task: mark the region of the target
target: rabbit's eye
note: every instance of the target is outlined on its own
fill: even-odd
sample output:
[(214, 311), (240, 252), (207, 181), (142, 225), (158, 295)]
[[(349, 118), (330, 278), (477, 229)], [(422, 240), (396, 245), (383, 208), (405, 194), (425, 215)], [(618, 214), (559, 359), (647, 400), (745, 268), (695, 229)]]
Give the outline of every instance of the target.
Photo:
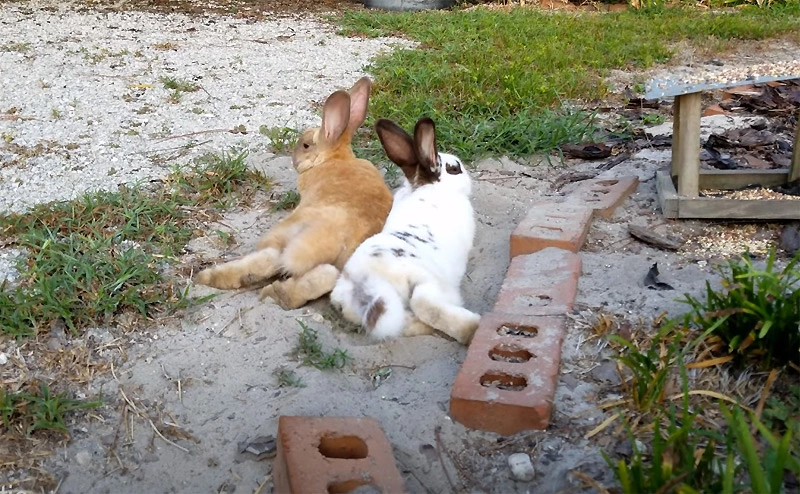
[(461, 166), (460, 162), (456, 161), (455, 163), (447, 163), (445, 168), (448, 174), (455, 175), (461, 174), (462, 172)]
[(304, 150), (305, 149), (307, 149), (311, 146), (307, 143), (303, 143)]

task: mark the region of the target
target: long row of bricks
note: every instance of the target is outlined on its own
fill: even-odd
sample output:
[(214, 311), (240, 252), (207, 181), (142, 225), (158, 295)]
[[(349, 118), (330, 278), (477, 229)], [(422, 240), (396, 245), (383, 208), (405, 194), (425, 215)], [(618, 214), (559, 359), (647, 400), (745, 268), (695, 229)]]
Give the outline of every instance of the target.
[[(608, 219), (614, 211), (638, 186), (636, 176), (616, 179), (596, 179), (583, 182), (562, 202), (542, 202), (533, 205), (525, 219), (517, 227), (510, 237), (510, 264), (492, 311), (483, 315), (451, 390), (449, 416), (466, 427), (507, 435), (526, 430), (541, 430), (548, 426), (551, 416), (568, 313), (572, 310), (581, 268), (581, 260), (577, 253), (585, 242), (592, 219), (596, 216)], [(391, 445), (379, 424), (371, 418), (281, 416), (279, 420), (277, 450), (273, 476), (276, 493), (346, 493), (368, 485), (380, 492), (407, 492), (396, 465)]]

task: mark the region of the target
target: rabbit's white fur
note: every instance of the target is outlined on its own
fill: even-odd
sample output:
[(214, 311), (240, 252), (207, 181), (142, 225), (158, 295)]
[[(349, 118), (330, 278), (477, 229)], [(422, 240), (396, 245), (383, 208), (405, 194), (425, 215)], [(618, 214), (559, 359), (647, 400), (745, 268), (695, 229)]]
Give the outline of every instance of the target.
[[(434, 328), (465, 344), (469, 342), (478, 324), (479, 316), (463, 307), (460, 287), (474, 239), (475, 229), (474, 211), (470, 201), (471, 179), (456, 155), (435, 152), (435, 142), (428, 147), (429, 160), (423, 157), (418, 167), (430, 167), (421, 173), (411, 169), (408, 163), (400, 164), (407, 178), (395, 194), (392, 208), (382, 231), (363, 242), (348, 261), (331, 294), (331, 302), (340, 308), (345, 318), (354, 323), (362, 325), (373, 338), (382, 339), (433, 333)], [(438, 180), (426, 183), (425, 173), (438, 173)]]

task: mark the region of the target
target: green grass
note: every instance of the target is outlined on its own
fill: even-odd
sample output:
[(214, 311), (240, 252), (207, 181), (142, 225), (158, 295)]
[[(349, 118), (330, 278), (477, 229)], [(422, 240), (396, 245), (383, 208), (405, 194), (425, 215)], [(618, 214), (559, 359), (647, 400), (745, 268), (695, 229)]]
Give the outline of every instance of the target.
[(763, 269), (756, 268), (748, 255), (730, 261), (720, 272), (722, 279), (722, 290), (716, 291), (707, 281), (705, 299), (698, 299), (686, 294), (682, 301), (692, 308), (685, 317), (685, 324), (705, 330), (715, 326), (712, 335), (718, 337), (735, 357), (735, 361), (740, 364), (757, 362), (766, 368), (800, 362), (800, 253), (780, 269), (776, 265), (775, 249), (770, 249)]
[(259, 133), (267, 137), (270, 141), (270, 149), (274, 152), (278, 153), (285, 152), (291, 152), (295, 146), (299, 135), (299, 130), (284, 126), (282, 127), (278, 126), (268, 127), (262, 124), (259, 128)]
[(118, 191), (92, 193), (72, 201), (37, 206), (28, 213), (0, 216), (0, 240), (27, 253), (17, 266), (21, 279), (12, 287), (5, 281), (0, 288), (0, 331), (16, 336), (32, 335), (49, 329), (52, 323), (61, 320), (74, 335), (88, 327), (114, 324), (123, 316), (137, 316), (140, 321), (170, 313), (189, 304), (186, 287), (168, 272), (182, 249), (200, 227), (197, 217), (203, 209), (205, 218), (213, 218), (214, 210), (222, 204), (231, 204), (235, 197), (249, 197), (259, 188), (269, 188), (269, 180), (261, 174), (249, 170), (244, 163), (244, 153), (205, 156), (190, 166), (176, 170), (163, 184), (150, 190), (144, 186), (120, 187)]
[(482, 9), (441, 12), (390, 13), (374, 11), (352, 11), (344, 13), (339, 20), (343, 34), (372, 36), (403, 35), (421, 43), (418, 49), (401, 49), (376, 59), (370, 69), (375, 81), (370, 104), (370, 116), (395, 119), (403, 127), (410, 130), (417, 118), (425, 114), (434, 118), (441, 147), (467, 159), (489, 154), (520, 156), (551, 149), (563, 143), (580, 141), (595, 131), (591, 114), (567, 107), (563, 102), (606, 97), (608, 89), (602, 78), (612, 69), (643, 69), (672, 58), (671, 44), (685, 39), (699, 45), (711, 45), (720, 40), (761, 39), (800, 31), (800, 3), (767, 9), (748, 8), (734, 13), (718, 14), (678, 9), (650, 9), (602, 14), (551, 13), (530, 9), (514, 9), (509, 12)]
[(309, 365), (321, 370), (336, 369), (342, 369), (352, 358), (346, 351), (339, 348), (336, 348), (331, 351), (324, 350), (321, 343), (318, 340), (318, 335), (317, 331), (309, 327), (301, 321), (297, 320), (302, 329), (295, 352), (304, 365)]
[(274, 211), (287, 210), (293, 209), (298, 205), (300, 201), (300, 196), (298, 192), (294, 190), (286, 190), (280, 197), (274, 206), (271, 208), (274, 213)]
[(193, 82), (187, 80), (171, 77), (165, 76), (160, 77), (160, 81), (165, 89), (174, 91), (182, 93), (185, 92), (194, 92), (199, 90), (200, 86)]
[(102, 401), (91, 401), (72, 399), (62, 394), (52, 394), (47, 383), (40, 382), (37, 390), (32, 393), (26, 392), (10, 393), (0, 390), (0, 416), (2, 420), (2, 424), (7, 430), (19, 424), (29, 434), (39, 430), (48, 430), (63, 433), (68, 433), (64, 416), (76, 411), (94, 408), (102, 405)]

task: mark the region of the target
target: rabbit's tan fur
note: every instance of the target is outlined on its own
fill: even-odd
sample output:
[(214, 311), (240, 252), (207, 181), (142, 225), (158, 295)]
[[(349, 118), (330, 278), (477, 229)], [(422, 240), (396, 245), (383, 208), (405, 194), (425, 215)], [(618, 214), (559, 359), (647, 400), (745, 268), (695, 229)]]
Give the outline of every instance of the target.
[(222, 289), (234, 289), (280, 277), (262, 290), (260, 298), (271, 297), (284, 309), (296, 308), (331, 291), (342, 268), (357, 247), (367, 238), (381, 231), (392, 204), (392, 195), (381, 174), (371, 162), (356, 158), (351, 148), (351, 139), (366, 117), (371, 81), (364, 76), (348, 92), (341, 90), (332, 93), (324, 103), (321, 127), (306, 130), (299, 138), (293, 154), (293, 164), (298, 173), (297, 189), (301, 199), (296, 209), (274, 227), (258, 242), (256, 251), (242, 258), (201, 271), (196, 277), (196, 282)]

